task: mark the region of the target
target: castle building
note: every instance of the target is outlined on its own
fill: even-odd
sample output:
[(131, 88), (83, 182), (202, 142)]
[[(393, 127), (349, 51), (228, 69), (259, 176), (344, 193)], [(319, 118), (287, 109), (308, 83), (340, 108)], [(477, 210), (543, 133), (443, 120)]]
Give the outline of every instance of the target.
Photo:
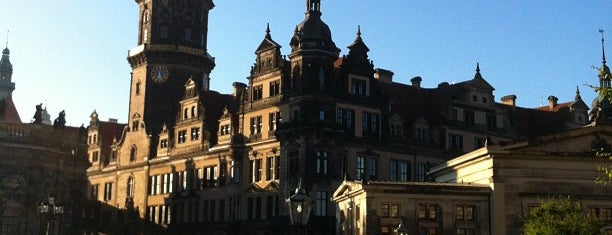
[[(206, 231), (212, 234), (285, 234), (288, 222), (284, 201), (300, 183), (314, 202), (309, 231), (314, 234), (334, 234), (342, 232), (342, 212), (330, 199), (335, 190), (347, 179), (370, 181), (419, 182), (432, 181), (426, 174), (435, 165), (488, 144), (509, 142), (519, 138), (587, 124), (587, 108), (578, 95), (573, 108), (542, 110), (515, 107), (516, 96), (503, 97), (503, 103), (497, 103), (493, 95), (494, 88), (484, 78), (477, 63), (474, 78), (456, 84), (442, 83), (436, 88), (421, 88), (422, 77), (414, 77), (411, 85), (394, 82), (392, 71), (374, 67), (359, 27), (354, 42), (348, 45), (348, 53), (343, 56), (333, 40), (330, 28), (322, 21), (321, 1), (307, 1), (304, 20), (297, 25), (289, 44), (291, 51), (289, 55), (281, 55), (281, 45), (273, 40), (269, 24), (260, 45), (255, 49), (255, 62), (246, 81), (233, 83), (233, 94), (220, 94), (209, 87), (210, 74), (215, 65), (214, 59), (207, 51), (208, 14), (214, 7), (212, 0), (174, 1), (136, 0), (139, 7), (138, 46), (128, 52), (131, 68), (129, 117), (126, 125), (113, 120), (101, 121), (96, 111), (91, 114), (87, 141), (90, 166), (87, 170), (89, 206), (85, 214), (90, 232), (121, 233), (134, 230), (187, 234)], [(533, 128), (533, 117), (536, 113), (555, 121)], [(479, 201), (488, 189), (477, 188)]]
[[(598, 168), (610, 166), (611, 158), (598, 156), (599, 153), (609, 153), (612, 139), (609, 115), (611, 110), (608, 91), (612, 75), (606, 64), (604, 51), (602, 64), (598, 75), (600, 83), (598, 97), (594, 99), (590, 118), (586, 116), (588, 108), (581, 98), (577, 89), (575, 101), (558, 104), (555, 96), (549, 96), (549, 106), (532, 109), (514, 108), (511, 115), (522, 121), (516, 123), (520, 129), (530, 127), (516, 141), (492, 143), (448, 160), (429, 169), (428, 175), (433, 182), (352, 181), (347, 179), (334, 193), (332, 199), (338, 206), (341, 213), (341, 234), (395, 234), (400, 227), (408, 234), (455, 234), (459, 235), (492, 234), (510, 235), (522, 234), (523, 220), (531, 208), (539, 206), (543, 201), (559, 197), (568, 197), (581, 204), (586, 216), (603, 221), (606, 234), (612, 234), (612, 204), (609, 199), (612, 195), (612, 189), (603, 185), (595, 183), (595, 179), (604, 175)], [(516, 97), (502, 97), (503, 102), (512, 105), (509, 100)], [(545, 129), (557, 130), (549, 134)]]
[[(15, 88), (15, 84), (12, 80), (12, 65), (9, 59), (10, 52), (7, 46), (3, 51), (0, 63), (0, 234), (4, 235), (23, 234), (28, 235), (48, 233), (57, 234), (76, 234), (79, 229), (81, 209), (83, 205), (85, 196), (82, 190), (88, 185), (85, 171), (89, 164), (86, 160), (87, 147), (84, 143), (86, 134), (85, 128), (68, 127), (58, 121), (56, 125), (52, 126), (43, 122), (45, 111), (42, 106), (37, 106), (38, 114), (34, 123), (22, 123), (12, 99), (12, 93)], [(43, 203), (49, 205), (50, 197), (54, 198), (54, 204), (63, 207), (63, 214), (39, 213), (39, 206)]]

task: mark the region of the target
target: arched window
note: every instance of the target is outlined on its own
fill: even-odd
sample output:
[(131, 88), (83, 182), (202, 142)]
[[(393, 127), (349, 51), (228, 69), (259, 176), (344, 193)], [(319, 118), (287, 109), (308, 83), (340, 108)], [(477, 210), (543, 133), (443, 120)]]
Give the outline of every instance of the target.
[(134, 195), (134, 177), (132, 176), (130, 176), (127, 181), (127, 189), (126, 191), (127, 197), (133, 197)]
[(137, 150), (136, 146), (132, 146), (132, 147), (130, 151), (130, 160), (131, 162), (136, 160)]
[(189, 112), (188, 108), (185, 108), (184, 111), (184, 119), (188, 119), (188, 110)]
[(191, 111), (191, 116), (194, 117), (196, 116), (195, 111), (195, 106), (192, 106)]

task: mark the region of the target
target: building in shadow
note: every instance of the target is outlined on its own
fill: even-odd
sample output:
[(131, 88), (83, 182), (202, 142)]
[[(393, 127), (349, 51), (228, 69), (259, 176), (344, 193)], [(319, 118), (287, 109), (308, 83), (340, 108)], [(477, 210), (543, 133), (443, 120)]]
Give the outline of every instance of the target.
[[(88, 198), (101, 208), (115, 208), (115, 211), (91, 210), (101, 213), (93, 222), (102, 228), (126, 220), (123, 211), (131, 211), (148, 224), (166, 229), (167, 233), (192, 234), (284, 234), (288, 229), (288, 219), (284, 201), (301, 182), (314, 203), (309, 231), (314, 234), (335, 234), (341, 231), (341, 209), (329, 199), (346, 178), (370, 181), (417, 182), (432, 181), (426, 174), (435, 165), (488, 144), (510, 142), (519, 138), (587, 124), (588, 109), (577, 95), (575, 105), (546, 110), (521, 108), (515, 105), (516, 96), (506, 96), (501, 103), (495, 101), (492, 85), (486, 82), (477, 63), (473, 77), (454, 84), (443, 82), (435, 88), (421, 87), (422, 77), (414, 77), (409, 85), (395, 82), (391, 71), (375, 67), (360, 28), (356, 27), (355, 39), (343, 55), (332, 38), (332, 31), (322, 18), (321, 1), (307, 1), (304, 20), (297, 24), (289, 43), (290, 53), (283, 56), (280, 44), (273, 39), (270, 26), (262, 27), (263, 40), (255, 50), (254, 63), (246, 80), (233, 83), (233, 94), (221, 94), (210, 87), (211, 72), (215, 65), (214, 57), (207, 52), (208, 12), (214, 8), (212, 0), (177, 1), (136, 0), (139, 7), (137, 46), (127, 54), (131, 69), (129, 118), (125, 124), (113, 120), (103, 121), (94, 110), (88, 129)], [(546, 125), (536, 125), (530, 121), (535, 114), (547, 118)]]

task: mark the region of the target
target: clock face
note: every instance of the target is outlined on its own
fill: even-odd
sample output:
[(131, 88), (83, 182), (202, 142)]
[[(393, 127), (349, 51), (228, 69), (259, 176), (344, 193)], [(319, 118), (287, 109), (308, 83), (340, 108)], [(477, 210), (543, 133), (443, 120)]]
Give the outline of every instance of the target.
[(159, 65), (158, 65), (154, 67), (153, 68), (151, 72), (151, 77), (153, 81), (157, 83), (161, 83), (165, 82), (168, 78), (169, 74), (167, 67)]

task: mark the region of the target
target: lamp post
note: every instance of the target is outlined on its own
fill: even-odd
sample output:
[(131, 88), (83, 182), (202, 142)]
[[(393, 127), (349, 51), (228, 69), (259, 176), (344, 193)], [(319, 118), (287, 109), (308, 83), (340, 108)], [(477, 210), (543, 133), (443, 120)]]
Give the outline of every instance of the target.
[(41, 203), (38, 205), (38, 212), (41, 217), (44, 216), (46, 217), (46, 225), (45, 234), (48, 235), (51, 233), (51, 221), (56, 219), (62, 216), (64, 212), (64, 207), (55, 203), (55, 197), (49, 195), (47, 199), (47, 203), (43, 202), (39, 202)]
[(312, 201), (306, 193), (305, 189), (301, 187), (301, 179), (300, 179), (294, 195), (291, 196), (286, 199), (286, 203), (288, 208), (291, 226), (292, 225), (296, 226), (298, 235), (301, 234), (302, 227), (306, 226), (308, 222), (310, 216), (310, 212), (312, 207)]

